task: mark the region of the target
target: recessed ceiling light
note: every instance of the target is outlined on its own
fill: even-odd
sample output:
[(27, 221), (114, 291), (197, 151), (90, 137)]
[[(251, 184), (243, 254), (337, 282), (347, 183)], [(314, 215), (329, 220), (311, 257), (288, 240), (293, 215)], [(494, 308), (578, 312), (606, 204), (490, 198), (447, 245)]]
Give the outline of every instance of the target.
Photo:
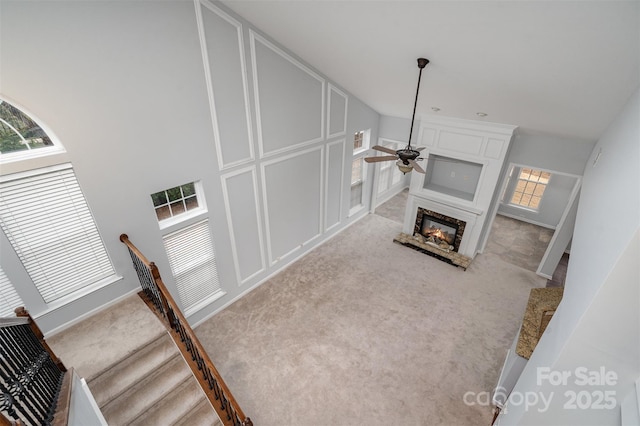
[(431, 107), (432, 111), (436, 112), (440, 111), (440, 108), (436, 107)]
[(489, 114), (482, 112), (477, 112), (476, 115), (480, 117), (485, 117)]

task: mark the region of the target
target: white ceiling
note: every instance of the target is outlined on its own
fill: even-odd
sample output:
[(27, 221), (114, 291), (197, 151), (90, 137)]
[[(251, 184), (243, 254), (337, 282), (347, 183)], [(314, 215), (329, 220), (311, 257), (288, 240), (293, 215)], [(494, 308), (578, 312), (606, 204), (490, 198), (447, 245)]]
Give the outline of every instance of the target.
[(431, 62), (423, 72), (417, 114), (433, 114), (432, 107), (440, 107), (439, 115), (478, 119), (477, 112), (487, 113), (486, 121), (517, 125), (524, 131), (548, 133), (566, 137), (593, 140), (598, 138), (640, 83), (640, 1), (438, 1), (300, 0), (272, 1), (227, 0), (222, 2), (381, 114), (398, 117), (411, 118), (418, 75), (417, 57), (427, 57)]

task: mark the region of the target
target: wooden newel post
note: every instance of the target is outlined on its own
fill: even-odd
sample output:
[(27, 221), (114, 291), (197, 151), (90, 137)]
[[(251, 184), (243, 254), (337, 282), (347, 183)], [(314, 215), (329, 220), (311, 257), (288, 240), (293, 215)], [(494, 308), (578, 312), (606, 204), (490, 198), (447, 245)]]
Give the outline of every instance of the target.
[(43, 334), (27, 310), (23, 307), (19, 307), (14, 310), (15, 314), (19, 317), (24, 317), (28, 318), (30, 327), (33, 333), (38, 339), (43, 347), (49, 354), (50, 358), (53, 360), (56, 365), (62, 372), (68, 371), (62, 362), (59, 357), (58, 358), (45, 340)]

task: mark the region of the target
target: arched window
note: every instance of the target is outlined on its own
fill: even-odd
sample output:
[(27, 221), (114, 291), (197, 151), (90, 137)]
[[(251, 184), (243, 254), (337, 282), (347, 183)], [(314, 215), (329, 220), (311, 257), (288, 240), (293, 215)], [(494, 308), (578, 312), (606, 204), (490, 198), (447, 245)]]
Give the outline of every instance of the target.
[[(0, 308), (11, 311), (21, 298), (28, 309), (36, 314), (72, 301), (86, 294), (120, 279), (116, 274), (99, 231), (72, 166), (64, 156), (56, 155), (64, 152), (62, 146), (42, 126), (14, 105), (0, 98), (0, 162), (5, 163), (0, 172), (0, 243), (3, 255), (0, 259), (0, 266), (8, 279), (0, 281)], [(34, 157), (41, 157), (37, 163), (26, 161)]]
[(0, 98), (0, 160), (4, 162), (23, 159), (35, 156), (39, 156), (64, 151), (61, 145), (54, 140), (29, 116), (12, 104)]

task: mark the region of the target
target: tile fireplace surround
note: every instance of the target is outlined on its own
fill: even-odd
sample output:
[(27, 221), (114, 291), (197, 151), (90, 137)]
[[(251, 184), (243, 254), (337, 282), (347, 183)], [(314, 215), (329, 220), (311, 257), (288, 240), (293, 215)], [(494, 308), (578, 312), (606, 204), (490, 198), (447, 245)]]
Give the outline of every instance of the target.
[(422, 236), (415, 237), (416, 218), (425, 210), (430, 211), (465, 223), (463, 233), (456, 238), (456, 250), (442, 250), (429, 243), (428, 251), (446, 258), (454, 257), (458, 259), (453, 264), (466, 268), (476, 254), (483, 251), (498, 206), (499, 182), (509, 148), (516, 126), (468, 120), (428, 116), (422, 118), (419, 133), (417, 145), (425, 147), (421, 154), (425, 157), (426, 174), (412, 173), (407, 205), (402, 232), (395, 241), (404, 245), (408, 245), (422, 251), (426, 248), (415, 241), (422, 242)]

